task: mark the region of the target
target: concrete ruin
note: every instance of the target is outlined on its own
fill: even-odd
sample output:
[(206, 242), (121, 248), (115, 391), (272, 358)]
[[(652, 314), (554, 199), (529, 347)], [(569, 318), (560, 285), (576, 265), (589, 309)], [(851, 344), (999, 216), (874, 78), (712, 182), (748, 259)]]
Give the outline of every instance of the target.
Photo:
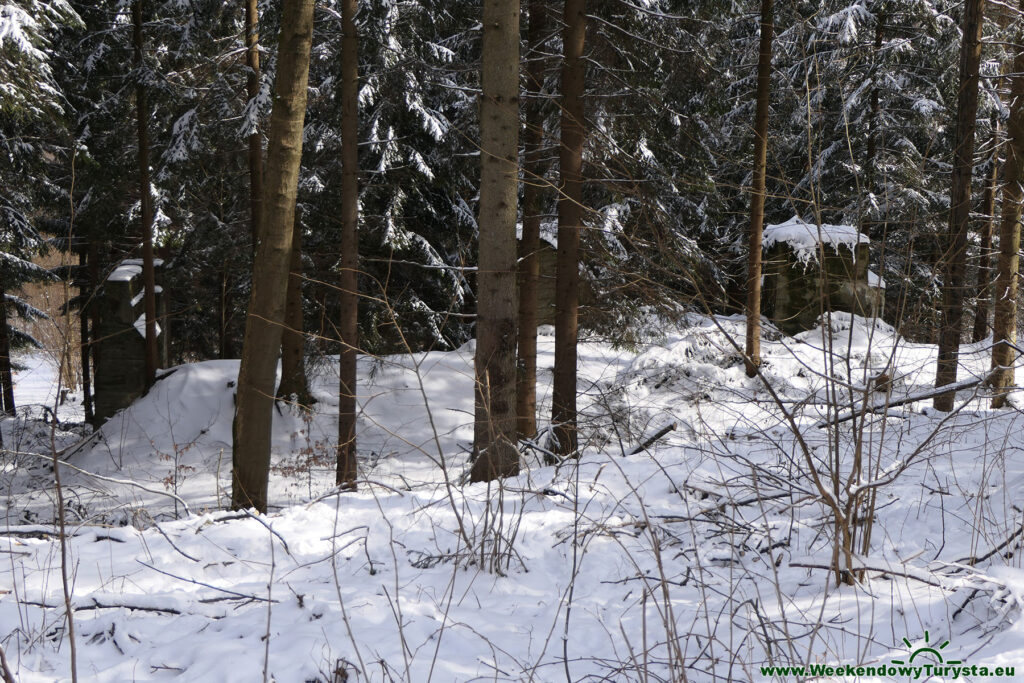
[(813, 328), (824, 311), (843, 311), (866, 317), (881, 317), (884, 306), (885, 282), (869, 269), (869, 238), (852, 226), (807, 223), (795, 216), (785, 223), (766, 226), (763, 236), (763, 261), (762, 312), (783, 332), (793, 334)]
[[(146, 392), (145, 361), (145, 328), (144, 289), (141, 259), (129, 259), (121, 262), (105, 280), (94, 301), (93, 359), (95, 370), (94, 388), (95, 398), (94, 408), (96, 420), (102, 422)], [(158, 362), (159, 367), (168, 367), (168, 336), (160, 322), (166, 320), (166, 305), (163, 293), (162, 260), (155, 259)]]

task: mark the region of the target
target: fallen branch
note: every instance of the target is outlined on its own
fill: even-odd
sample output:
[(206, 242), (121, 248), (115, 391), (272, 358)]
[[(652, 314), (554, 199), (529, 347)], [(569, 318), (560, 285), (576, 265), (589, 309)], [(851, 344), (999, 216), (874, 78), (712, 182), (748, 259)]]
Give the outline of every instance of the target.
[[(92, 603), (83, 605), (75, 605), (71, 608), (76, 612), (104, 609), (127, 609), (135, 611), (140, 611), (171, 614), (178, 615), (182, 614), (180, 610), (170, 607), (166, 608), (120, 603), (112, 604), (102, 603), (96, 599), (92, 599)], [(39, 601), (20, 601), (21, 604), (40, 607), (50, 609), (55, 609), (63, 607), (63, 605), (54, 605)]]
[[(860, 563), (849, 571), (865, 571), (876, 572), (909, 579), (912, 579), (937, 588), (945, 588), (944, 585), (936, 581), (911, 573), (894, 570), (891, 566), (882, 568), (867, 566), (866, 564)], [(835, 571), (835, 567), (831, 565), (799, 562), (790, 562), (789, 567), (819, 569), (830, 571)]]
[(936, 397), (940, 395), (972, 388), (988, 381), (992, 374), (991, 372), (984, 376), (929, 389), (906, 397), (894, 400), (887, 399), (869, 406), (843, 412), (829, 419), (821, 420), (814, 425), (815, 428), (821, 428), (831, 425), (836, 425), (851, 420), (864, 413), (875, 413), (887, 411), (892, 408)]
[(276, 600), (272, 600), (259, 596), (241, 593), (189, 578), (180, 576), (166, 571), (136, 559), (138, 563), (147, 568), (172, 578), (225, 593), (236, 597), (254, 601), (277, 602)]
[[(56, 460), (59, 466), (68, 468), (72, 470), (98, 480), (110, 483), (128, 486), (137, 488), (152, 494), (164, 496), (174, 499), (182, 505), (185, 511), (186, 515), (190, 516), (191, 512), (189, 507), (185, 500), (179, 496), (171, 492), (150, 488), (133, 481), (100, 475), (83, 469), (64, 461)], [(27, 455), (47, 460), (49, 462), (55, 461), (52, 456), (35, 453), (28, 451), (17, 451), (16, 454), (21, 455)]]
[(1008, 538), (985, 554), (979, 557), (968, 557), (956, 561), (957, 564), (965, 564), (969, 566), (974, 566), (990, 558), (1005, 548), (1017, 538), (1024, 534), (1024, 525), (1012, 533)]
[(638, 446), (632, 450), (626, 455), (635, 455), (644, 451), (670, 432), (676, 430), (677, 426), (677, 422), (672, 422), (663, 427), (657, 432)]

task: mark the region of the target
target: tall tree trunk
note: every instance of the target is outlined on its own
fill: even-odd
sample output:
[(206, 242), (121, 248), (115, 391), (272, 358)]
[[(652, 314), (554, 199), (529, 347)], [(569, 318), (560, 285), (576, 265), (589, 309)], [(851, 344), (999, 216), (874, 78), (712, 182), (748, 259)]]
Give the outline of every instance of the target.
[(0, 409), (5, 414), (15, 415), (15, 403), (13, 387), (13, 373), (11, 359), (11, 336), (9, 326), (10, 322), (7, 313), (6, 293), (3, 282), (0, 280), (0, 399)]
[(358, 332), (358, 73), (358, 39), (354, 19), (358, 4), (357, 0), (342, 0), (342, 53), (341, 57), (342, 147), (341, 153), (342, 173), (341, 202), (342, 224), (339, 269), (340, 311), (339, 329), (341, 345), (339, 356), (339, 396), (338, 447), (336, 457), (336, 485), (351, 490), (355, 490), (357, 473), (356, 425), (357, 407), (356, 399)]
[[(145, 371), (147, 388), (153, 384), (158, 363), (158, 356), (153, 239), (153, 209), (149, 168), (149, 148), (148, 123), (150, 116), (146, 87), (140, 78), (136, 88), (138, 155), (141, 224), (143, 243), (142, 247), (145, 327)], [(132, 7), (134, 56), (135, 68), (141, 70), (143, 66), (143, 41), (142, 28), (143, 0), (136, 0)]]
[[(81, 314), (88, 317), (90, 330), (97, 330), (97, 307), (92, 305), (101, 282), (100, 253), (100, 243), (92, 229), (90, 229), (87, 262), (88, 278), (91, 285), (90, 297)], [(90, 357), (92, 361), (92, 368), (98, 367), (97, 356), (99, 348), (90, 337), (90, 342), (85, 348), (87, 357), (83, 359), (83, 366)], [(92, 414), (87, 416), (88, 422), (95, 426), (96, 422), (95, 409), (95, 390), (93, 396)]]
[(539, 258), (542, 200), (545, 166), (542, 157), (544, 107), (542, 96), (545, 62), (543, 58), (543, 45), (547, 31), (547, 0), (530, 0), (528, 7), (529, 19), (527, 43), (531, 52), (526, 71), (526, 86), (534, 96), (525, 103), (523, 194), (523, 229), (520, 244), (518, 281), (519, 285), (519, 302), (517, 402), (518, 434), (522, 437), (529, 437), (536, 433), (536, 390), (537, 294), (540, 262)]
[(475, 443), (478, 454), (471, 471), (471, 482), (486, 481), (519, 473), (519, 454), (516, 445), (516, 316), (518, 311), (516, 291), (517, 257), (515, 234), (517, 211), (519, 109), (519, 1), (484, 0), (480, 105), (481, 173), (479, 212), (479, 258), (475, 369)]
[(272, 425), (274, 384), (284, 311), (299, 172), (313, 26), (313, 0), (284, 0), (278, 51), (278, 65), (270, 127), (259, 243), (255, 254), (253, 286), (248, 308), (242, 356), (237, 387), (236, 410), (233, 427), (232, 507), (236, 509), (252, 507), (266, 512)]
[(751, 377), (756, 375), (760, 360), (762, 248), (765, 196), (767, 136), (770, 110), (770, 91), (773, 27), (773, 0), (762, 0), (755, 116), (754, 124), (755, 142), (748, 253), (745, 362), (746, 374)]
[(558, 205), (558, 244), (556, 270), (555, 364), (553, 381), (552, 420), (555, 451), (562, 455), (574, 455), (577, 451), (577, 417), (576, 410), (579, 283), (579, 241), (583, 210), (582, 197), (582, 155), (585, 135), (583, 98), (585, 81), (585, 65), (582, 58), (586, 31), (585, 0), (566, 0), (564, 5), (563, 60), (561, 79), (562, 95), (560, 161), (560, 181)]
[(229, 319), (233, 300), (229, 292), (229, 283), (228, 264), (226, 260), (222, 265), (220, 271), (220, 290), (218, 300), (218, 325), (219, 329), (218, 342), (218, 354), (220, 359), (234, 358), (234, 351), (229, 330)]
[(85, 283), (79, 286), (79, 298), (81, 303), (79, 309), (80, 360), (82, 376), (82, 386), (84, 409), (85, 422), (92, 423), (94, 415), (89, 347), (90, 342), (89, 311), (95, 289), (95, 285), (89, 276), (91, 269), (88, 263), (88, 253), (89, 249), (87, 244), (79, 244), (79, 278), (84, 278)]
[[(883, 34), (886, 15), (879, 11), (876, 15), (874, 42), (872, 57), (873, 68), (870, 101), (870, 116), (868, 124), (868, 133), (865, 165), (866, 173), (866, 190), (871, 196), (876, 198), (879, 194), (878, 153), (880, 133), (880, 89), (878, 83), (881, 70), (878, 62), (883, 43)], [(861, 212), (861, 232), (869, 235), (874, 232), (872, 224), (866, 217), (868, 210), (865, 206)], [(873, 9), (881, 3), (877, 0), (872, 5)]]
[[(935, 387), (940, 387), (956, 382), (960, 339), (962, 326), (967, 237), (970, 215), (971, 178), (973, 165), (981, 43), (983, 0), (965, 0), (965, 7), (961, 56), (955, 151), (950, 198), (949, 236), (943, 264), (943, 295)], [(936, 410), (947, 412), (952, 410), (956, 392), (947, 392), (934, 398), (933, 405)]]
[(991, 168), (984, 191), (982, 212), (984, 216), (984, 220), (980, 236), (979, 261), (977, 279), (977, 299), (972, 337), (972, 342), (979, 342), (987, 336), (989, 325), (989, 314), (992, 302), (991, 297), (991, 255), (995, 218), (995, 201), (998, 183), (999, 169), (999, 119), (994, 116), (993, 121)]
[[(1010, 90), (1010, 114), (1007, 131), (1006, 158), (1003, 167), (1002, 207), (993, 324), (993, 339), (992, 366), (995, 372), (991, 380), (994, 390), (992, 408), (1005, 407), (1008, 392), (1015, 382), (1014, 362), (1016, 354), (1012, 344), (1016, 343), (1017, 319), (1019, 252), (1021, 244), (1021, 223), (1024, 177), (1024, 51), (1017, 50), (1009, 80)], [(1020, 0), (1021, 8), (1024, 12), (1024, 0)]]
[(302, 266), (302, 237), (301, 222), (296, 220), (292, 233), (290, 268), (286, 296), (284, 327), (282, 331), (281, 364), (281, 378), (276, 395), (279, 400), (294, 401), (297, 406), (308, 408), (312, 403), (305, 367), (305, 345), (302, 288), (303, 271)]
[[(258, 128), (254, 126), (253, 130), (248, 137), (248, 161), (250, 185), (250, 225), (252, 249), (254, 253), (258, 242), (263, 184), (262, 142)], [(247, 95), (250, 102), (255, 102), (260, 89), (259, 22), (258, 0), (246, 0), (245, 25), (246, 63), (248, 68), (247, 83)]]

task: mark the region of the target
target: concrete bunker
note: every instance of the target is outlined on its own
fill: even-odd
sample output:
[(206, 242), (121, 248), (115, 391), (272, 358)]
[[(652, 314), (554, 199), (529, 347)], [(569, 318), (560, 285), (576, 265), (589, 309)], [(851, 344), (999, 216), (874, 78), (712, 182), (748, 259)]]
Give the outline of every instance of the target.
[(811, 329), (825, 310), (843, 311), (867, 317), (878, 317), (883, 314), (885, 282), (869, 269), (869, 238), (852, 226), (807, 223), (796, 216), (784, 223), (766, 226), (763, 236), (763, 271), (762, 304), (763, 313), (782, 331), (792, 334)]
[[(95, 372), (94, 386), (96, 419), (101, 422), (129, 405), (146, 392), (145, 361), (145, 326), (144, 289), (141, 259), (128, 259), (121, 262), (104, 281), (93, 304), (95, 308), (93, 353)], [(168, 367), (168, 336), (161, 322), (166, 321), (166, 304), (162, 286), (163, 276), (162, 260), (155, 258), (156, 300), (158, 347), (158, 366)]]

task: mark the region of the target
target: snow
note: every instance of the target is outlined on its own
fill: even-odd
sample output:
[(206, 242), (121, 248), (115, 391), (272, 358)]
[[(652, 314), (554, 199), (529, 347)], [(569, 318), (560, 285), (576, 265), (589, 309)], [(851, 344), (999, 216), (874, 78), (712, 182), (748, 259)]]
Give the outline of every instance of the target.
[(766, 226), (763, 233), (762, 247), (767, 250), (778, 243), (787, 243), (804, 263), (817, 258), (817, 254), (822, 245), (830, 245), (837, 253), (840, 246), (844, 246), (855, 252), (856, 244), (869, 243), (869, 238), (861, 233), (853, 226), (808, 223), (795, 216), (784, 223)]
[(142, 269), (141, 265), (134, 265), (124, 262), (115, 268), (107, 278), (108, 281), (115, 282), (128, 282), (142, 273)]
[[(133, 324), (133, 326), (142, 337), (145, 338), (146, 332), (146, 316), (144, 312), (137, 318)], [(158, 321), (155, 324), (155, 330), (156, 336), (160, 336), (162, 329)], [(133, 304), (134, 306), (134, 299)]]
[(867, 284), (871, 287), (882, 288), (883, 290), (886, 286), (884, 279), (879, 276), (878, 274), (871, 270), (867, 270)]
[[(879, 665), (907, 657), (908, 646), (949, 641), (943, 656), (979, 666), (1024, 666), (1024, 578), (1019, 559), (1024, 466), (1023, 416), (1015, 410), (992, 411), (978, 386), (958, 393), (958, 412), (936, 415), (927, 400), (900, 407), (899, 416), (871, 416), (821, 428), (816, 424), (884, 395), (870, 391), (869, 378), (884, 366), (905, 377), (891, 399), (915, 395), (934, 385), (935, 346), (908, 342), (883, 322), (839, 313), (792, 339), (766, 326), (761, 371), (780, 403), (742, 365), (743, 318), (691, 316), (630, 352), (599, 341), (580, 344), (581, 459), (550, 467), (528, 452), (523, 473), (498, 485), (464, 483), (472, 417), (472, 343), (454, 351), (359, 359), (361, 488), (352, 494), (332, 490), (338, 384), (334, 359), (310, 369), (316, 404), (309, 414), (286, 407), (274, 412), (269, 515), (223, 511), (230, 490), (231, 426), (237, 360), (195, 362), (165, 372), (149, 393), (93, 434), (74, 426), (72, 407), (60, 407), (61, 426), (45, 425), (36, 414), (0, 421), (8, 453), (0, 479), (5, 516), (0, 542), (0, 640), (19, 682), (68, 680), (70, 669), (50, 461), (50, 438), (61, 452), (78, 669), (82, 680), (295, 681), (349, 681), (765, 680), (758, 667), (769, 663)], [(850, 559), (866, 573), (858, 585), (837, 587), (830, 572), (832, 519), (813, 477), (844, 497), (873, 486), (878, 496), (871, 546)], [(42, 355), (20, 357), (16, 392), (25, 404), (52, 402), (53, 369)], [(549, 414), (553, 341), (546, 328), (539, 337), (540, 415)], [(961, 346), (961, 380), (987, 372), (990, 350), (983, 344)], [(644, 452), (624, 456), (666, 424), (678, 426)], [(843, 463), (837, 488), (826, 478), (835, 460)], [(858, 452), (864, 459), (859, 475), (849, 468)]]

